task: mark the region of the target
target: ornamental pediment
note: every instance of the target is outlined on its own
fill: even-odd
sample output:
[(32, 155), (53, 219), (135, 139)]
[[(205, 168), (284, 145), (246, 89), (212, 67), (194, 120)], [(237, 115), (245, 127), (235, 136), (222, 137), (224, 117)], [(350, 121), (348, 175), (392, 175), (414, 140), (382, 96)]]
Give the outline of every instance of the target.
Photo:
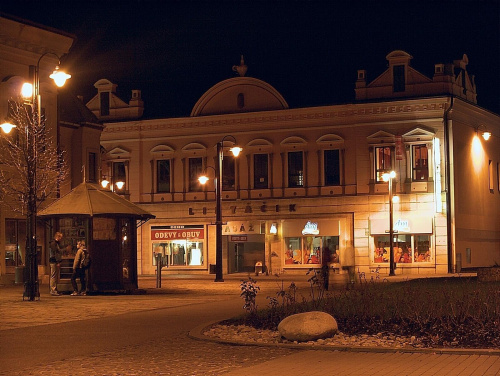
[(371, 144), (393, 143), (395, 142), (395, 135), (385, 131), (381, 130), (367, 137), (367, 141)]

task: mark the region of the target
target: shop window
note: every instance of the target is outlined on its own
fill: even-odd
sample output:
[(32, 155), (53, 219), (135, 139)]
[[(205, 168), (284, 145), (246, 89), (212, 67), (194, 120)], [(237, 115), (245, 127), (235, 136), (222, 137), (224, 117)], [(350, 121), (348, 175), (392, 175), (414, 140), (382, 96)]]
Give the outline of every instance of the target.
[(396, 92), (404, 92), (405, 90), (405, 66), (403, 65), (397, 65), (393, 66), (393, 91)]
[(222, 189), (227, 191), (231, 190), (235, 190), (235, 157), (232, 155), (224, 155), (222, 163)]
[[(430, 262), (430, 235), (413, 235), (407, 234), (403, 235), (399, 234), (394, 236), (393, 244), (394, 254), (394, 260), (396, 263), (407, 264), (426, 262)], [(374, 236), (375, 248), (373, 259), (373, 263), (388, 263), (390, 256), (390, 239), (389, 235)]]
[(414, 261), (419, 263), (420, 262), (430, 262), (431, 257), (430, 244), (430, 235), (415, 235), (415, 252)]
[(152, 254), (153, 258), (152, 262), (156, 267), (156, 254), (160, 253), (167, 264), (163, 266), (203, 266), (205, 263), (203, 253), (203, 241), (184, 239), (175, 240), (158, 243), (153, 243), (153, 252)]
[(5, 222), (5, 266), (19, 266), (24, 264), (26, 237), (26, 220), (6, 219)]
[(324, 150), (324, 176), (325, 186), (340, 185), (340, 150)]
[(157, 160), (157, 193), (165, 193), (170, 192), (170, 160)]
[(412, 145), (412, 165), (413, 172), (412, 177), (413, 181), (427, 181), (429, 176), (428, 155), (428, 149), (426, 145)]
[(113, 162), (113, 182), (115, 185), (119, 182), (123, 182), (125, 184), (121, 187), (123, 188), (118, 188), (116, 192), (122, 192), (126, 191), (128, 187), (127, 188), (126, 163), (124, 162)]
[(200, 191), (201, 191), (201, 186), (197, 178), (203, 174), (203, 170), (202, 159), (201, 157), (198, 158), (189, 158), (189, 191), (193, 192)]
[(285, 238), (286, 249), (285, 254), (285, 265), (311, 265), (321, 266), (324, 257), (328, 258), (326, 262), (333, 263), (337, 263), (340, 261), (339, 248), (339, 236), (326, 236), (322, 237), (318, 236), (305, 236), (303, 237), (291, 237)]
[(393, 148), (388, 146), (383, 147), (374, 147), (375, 159), (375, 177), (377, 182), (383, 182), (383, 174), (388, 172), (393, 169), (393, 162), (392, 164), (393, 156)]
[(299, 151), (295, 152), (288, 152), (288, 187), (304, 187), (304, 178), (303, 155), (303, 151)]
[(254, 154), (253, 159), (254, 157), (254, 189), (268, 189), (268, 154)]

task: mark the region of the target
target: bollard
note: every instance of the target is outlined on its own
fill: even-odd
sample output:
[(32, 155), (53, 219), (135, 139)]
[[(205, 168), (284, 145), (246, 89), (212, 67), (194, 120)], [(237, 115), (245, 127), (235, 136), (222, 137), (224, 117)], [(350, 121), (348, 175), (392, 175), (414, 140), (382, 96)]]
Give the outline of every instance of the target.
[(156, 288), (161, 288), (161, 278), (162, 260), (162, 254), (160, 253), (156, 253), (155, 255), (157, 266), (157, 273)]

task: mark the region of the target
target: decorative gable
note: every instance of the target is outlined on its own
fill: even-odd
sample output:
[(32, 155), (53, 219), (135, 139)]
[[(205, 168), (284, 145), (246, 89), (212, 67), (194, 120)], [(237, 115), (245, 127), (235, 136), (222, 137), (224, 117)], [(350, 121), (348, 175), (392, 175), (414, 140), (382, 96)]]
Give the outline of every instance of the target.
[(367, 137), (367, 140), (369, 144), (394, 144), (395, 142), (395, 135), (388, 132), (384, 131), (381, 130)]
[(430, 141), (435, 137), (435, 132), (432, 130), (419, 126), (401, 135), (405, 142)]
[(171, 147), (170, 146), (163, 144), (161, 144), (154, 147), (150, 150), (150, 153), (154, 155), (162, 155), (160, 156), (170, 155), (174, 153), (176, 151)]
[(344, 145), (344, 139), (341, 137), (337, 135), (333, 134), (327, 134), (322, 136), (316, 140), (316, 143), (322, 147), (340, 147)]
[(115, 147), (107, 153), (108, 158), (113, 159), (130, 159), (131, 154), (130, 151), (120, 147)]

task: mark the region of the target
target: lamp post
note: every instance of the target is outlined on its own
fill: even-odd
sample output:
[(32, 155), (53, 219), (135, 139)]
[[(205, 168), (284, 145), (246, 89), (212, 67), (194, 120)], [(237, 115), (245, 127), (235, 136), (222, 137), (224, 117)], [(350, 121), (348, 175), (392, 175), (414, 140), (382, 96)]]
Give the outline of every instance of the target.
[(396, 176), (395, 170), (388, 173), (383, 173), (382, 177), (385, 182), (388, 182), (389, 194), (389, 214), (390, 212), (389, 221), (389, 237), (390, 235), (389, 244), (390, 249), (389, 256), (389, 261), (390, 269), (389, 276), (395, 276), (394, 260), (393, 237), (394, 239), (393, 216), (393, 180)]
[(39, 298), (38, 279), (37, 248), (36, 229), (37, 203), (37, 183), (36, 179), (37, 161), (37, 157), (36, 136), (34, 130), (42, 123), (41, 114), (40, 77), (39, 75), (40, 63), (43, 57), (50, 54), (56, 56), (59, 62), (54, 71), (49, 77), (53, 79), (58, 87), (63, 86), (66, 80), (71, 76), (59, 70), (60, 60), (59, 56), (51, 52), (48, 52), (41, 55), (35, 67), (31, 66), (29, 70), (33, 72), (33, 83), (30, 90), (30, 84), (24, 84), (22, 91), (23, 96), (27, 97), (31, 96), (33, 113), (36, 114), (36, 123), (32, 125), (28, 124), (26, 128), (27, 156), (27, 176), (28, 192), (26, 208), (27, 207), (26, 262), (27, 271), (23, 299), (26, 295), (31, 302), (38, 296)]
[[(222, 264), (223, 260), (222, 245), (222, 177), (223, 155), (223, 149), (225, 138), (232, 138), (236, 145), (236, 139), (230, 135), (225, 135), (221, 141), (217, 143), (217, 161), (215, 165), (215, 178), (216, 208), (216, 261), (215, 273), (216, 272), (215, 282), (223, 282), (223, 269)], [(237, 146), (233, 146), (230, 150), (236, 158), (238, 156), (242, 149)], [(200, 183), (204, 184), (208, 180), (206, 176), (199, 178)]]

